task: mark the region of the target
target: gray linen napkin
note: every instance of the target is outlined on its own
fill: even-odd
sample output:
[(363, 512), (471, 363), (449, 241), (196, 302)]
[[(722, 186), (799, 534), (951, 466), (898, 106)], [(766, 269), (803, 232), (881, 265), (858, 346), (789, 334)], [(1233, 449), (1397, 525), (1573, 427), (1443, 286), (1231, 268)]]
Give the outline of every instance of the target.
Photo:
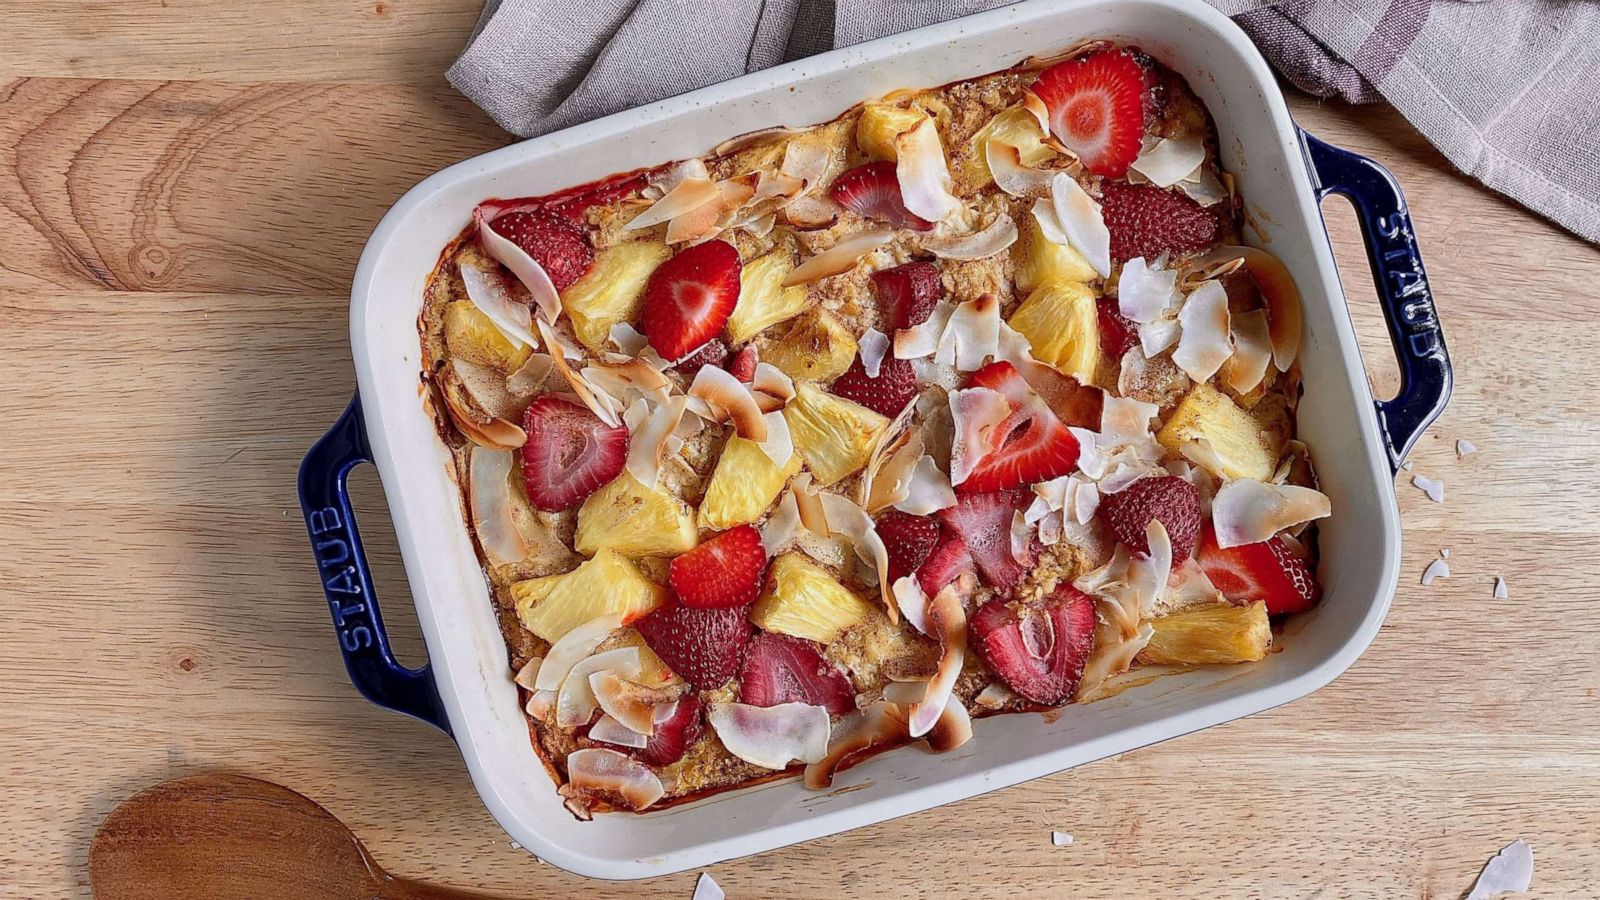
[[(1591, 241), (1600, 242), (1600, 15), (1600, 5), (1570, 0), (1285, 0), (1207, 0), (1235, 19), (1287, 79), (1313, 94), (1360, 103), (1388, 100), (1460, 169)], [(534, 136), (820, 51), (1003, 5), (1007, 0), (742, 0), (709, 4), (684, 0), (489, 0), (467, 47), (446, 75), (451, 82), (515, 135)]]

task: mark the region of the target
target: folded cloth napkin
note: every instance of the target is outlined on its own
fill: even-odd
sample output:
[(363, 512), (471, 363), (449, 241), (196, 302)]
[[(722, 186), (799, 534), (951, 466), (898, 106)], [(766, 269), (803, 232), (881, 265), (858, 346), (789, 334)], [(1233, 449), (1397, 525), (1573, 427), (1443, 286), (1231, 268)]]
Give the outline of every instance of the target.
[[(1388, 100), (1462, 170), (1593, 242), (1600, 239), (1600, 4), (1568, 0), (1286, 0), (1208, 0), (1239, 23), (1287, 80), (1312, 93), (1358, 103)], [(676, 0), (488, 0), (469, 44), (448, 72), (448, 80), (515, 135), (537, 135), (807, 55), (1006, 4), (1006, 0), (730, 0), (714, 4)]]

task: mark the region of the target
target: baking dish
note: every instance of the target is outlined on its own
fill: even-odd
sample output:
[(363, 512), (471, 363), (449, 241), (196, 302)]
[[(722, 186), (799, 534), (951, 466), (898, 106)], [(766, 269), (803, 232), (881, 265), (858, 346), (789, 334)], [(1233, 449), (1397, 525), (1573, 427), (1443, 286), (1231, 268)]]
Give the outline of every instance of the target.
[[(477, 157), (433, 175), (404, 196), (380, 223), (363, 253), (352, 290), (351, 328), (359, 398), (305, 459), (299, 482), (307, 525), (350, 676), (364, 694), (380, 704), (421, 718), (453, 734), (486, 806), (512, 837), (541, 858), (580, 875), (619, 879), (665, 874), (872, 823), (1027, 780), (1289, 702), (1330, 681), (1360, 656), (1380, 625), (1394, 591), (1401, 543), (1392, 472), (1449, 395), (1449, 362), (1401, 192), (1381, 167), (1296, 129), (1266, 64), (1233, 23), (1199, 2), (1140, 0), (1113, 3), (1035, 0), (792, 63)], [(418, 392), (420, 354), (415, 323), (426, 279), (439, 254), (483, 198), (537, 195), (623, 171), (703, 153), (724, 139), (763, 127), (827, 121), (856, 102), (899, 88), (940, 84), (1007, 67), (1030, 55), (1047, 55), (1092, 37), (1138, 45), (1186, 78), (1216, 119), (1223, 164), (1237, 176), (1255, 242), (1267, 245), (1288, 265), (1302, 290), (1307, 330), (1301, 356), (1306, 394), (1299, 412), (1300, 435), (1316, 450), (1322, 484), (1337, 512), (1320, 527), (1324, 602), (1291, 622), (1287, 649), (1245, 670), (1195, 672), (1165, 677), (1052, 719), (1023, 715), (981, 720), (980, 739), (958, 753), (935, 756), (904, 748), (844, 773), (831, 792), (813, 794), (791, 780), (735, 791), (649, 815), (613, 814), (580, 823), (566, 813), (531, 745), (482, 573), (464, 524), (448, 457)], [(383, 481), (429, 655), (428, 666), (406, 670), (390, 655), (343, 483), (349, 469), (373, 461)], [(1317, 204), (1328, 193), (1346, 194), (1355, 204), (1403, 376), (1398, 397), (1373, 403)]]

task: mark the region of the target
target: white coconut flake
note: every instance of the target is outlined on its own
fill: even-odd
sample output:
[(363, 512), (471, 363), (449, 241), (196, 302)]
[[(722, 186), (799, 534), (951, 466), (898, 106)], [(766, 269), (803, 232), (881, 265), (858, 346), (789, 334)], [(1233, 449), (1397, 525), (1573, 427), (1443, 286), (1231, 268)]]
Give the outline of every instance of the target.
[(869, 328), (861, 337), (858, 342), (858, 348), (864, 371), (871, 378), (876, 378), (880, 376), (882, 362), (889, 349), (890, 343), (888, 337), (882, 332), (874, 328)]
[(646, 488), (655, 488), (661, 467), (668, 454), (668, 443), (674, 437), (687, 408), (688, 398), (680, 395), (672, 397), (667, 403), (653, 406), (643, 398), (636, 399), (623, 416), (630, 433), (626, 464), (627, 471)]
[(916, 461), (907, 484), (904, 498), (892, 504), (895, 508), (912, 515), (922, 516), (955, 506), (957, 499), (948, 477), (929, 454), (923, 454)]
[(1488, 900), (1503, 893), (1518, 893), (1528, 891), (1532, 883), (1534, 859), (1531, 845), (1519, 838), (1505, 847), (1487, 862), (1480, 874), (1466, 900)]
[(1446, 559), (1450, 559), (1450, 548), (1446, 547), (1440, 549), (1439, 554), (1441, 558)]
[(1463, 439), (1459, 439), (1456, 443), (1456, 450), (1458, 458), (1477, 453), (1478, 449), (1474, 443), (1469, 440)]
[(792, 491), (786, 491), (780, 500), (774, 512), (761, 527), (763, 547), (769, 557), (773, 557), (795, 540), (801, 529), (801, 522), (795, 496)]
[(762, 415), (766, 423), (767, 438), (756, 444), (775, 465), (782, 467), (786, 465), (795, 452), (791, 432), (781, 410), (775, 410)]
[(1414, 465), (1415, 464), (1411, 461), (1408, 460), (1401, 465), (1401, 469), (1408, 472), (1412, 470)]
[(1144, 258), (1133, 258), (1124, 263), (1118, 282), (1118, 306), (1121, 314), (1135, 323), (1143, 324), (1158, 321), (1176, 309), (1181, 299), (1176, 288), (1177, 272), (1173, 270), (1153, 268)]
[(1049, 195), (1053, 171), (1029, 167), (1022, 163), (1020, 148), (998, 138), (990, 138), (984, 142), (984, 151), (989, 170), (997, 186), (1008, 195), (1024, 199), (1045, 197)]
[(630, 646), (610, 650), (583, 658), (573, 665), (559, 688), (557, 700), (557, 724), (562, 727), (574, 727), (587, 723), (598, 705), (590, 680), (592, 674), (610, 669), (616, 671), (620, 677), (632, 680), (642, 676), (643, 658), (638, 647)]
[(1013, 245), (1020, 236), (1015, 223), (1008, 215), (1001, 213), (983, 230), (968, 235), (952, 236), (928, 235), (918, 240), (922, 248), (940, 258), (962, 261), (983, 259), (1001, 253)]
[(1440, 480), (1421, 474), (1413, 475), (1412, 484), (1422, 490), (1435, 503), (1444, 503), (1444, 483)]
[(707, 719), (730, 753), (751, 764), (774, 770), (786, 769), (793, 761), (816, 763), (826, 755), (830, 730), (830, 718), (826, 707), (794, 702), (764, 708), (738, 703), (711, 703)]
[(846, 237), (830, 248), (807, 259), (788, 273), (781, 284), (785, 287), (802, 284), (843, 273), (852, 269), (866, 256), (879, 247), (890, 242), (895, 234), (890, 230), (875, 230), (863, 232)]
[(1142, 351), (1147, 358), (1153, 358), (1174, 345), (1179, 339), (1181, 328), (1179, 321), (1173, 317), (1144, 324), (1138, 326), (1138, 334)]
[(543, 657), (532, 657), (514, 675), (513, 682), (520, 687), (533, 692), (536, 688), (537, 675), (543, 664)]
[(609, 798), (618, 799), (634, 810), (646, 808), (661, 798), (665, 792), (659, 778), (644, 764), (622, 753), (600, 748), (584, 748), (568, 754), (566, 761), (571, 787), (581, 791), (589, 791)]
[(1067, 846), (1073, 844), (1073, 838), (1071, 834), (1060, 831), (1052, 831), (1052, 845), (1058, 847)]
[(960, 371), (971, 372), (981, 368), (999, 352), (1000, 316), (1000, 305), (994, 294), (984, 294), (973, 300), (962, 302), (956, 306), (940, 339), (935, 355), (935, 362), (953, 366)]
[(529, 548), (518, 530), (512, 513), (511, 492), (508, 482), (514, 461), (512, 451), (488, 449), (473, 444), (470, 451), (469, 470), (470, 504), (474, 527), (485, 552), (495, 564), (516, 563), (527, 556)]
[(1327, 495), (1314, 489), (1286, 484), (1272, 484), (1248, 478), (1237, 478), (1224, 483), (1212, 499), (1212, 515), (1218, 545), (1224, 549), (1266, 541), (1279, 532), (1331, 514), (1331, 502)]
[(1190, 176), (1177, 183), (1178, 188), (1191, 199), (1203, 206), (1210, 206), (1228, 199), (1230, 193), (1211, 170), (1202, 167), (1195, 170)]
[(974, 698), (974, 703), (979, 706), (991, 710), (1003, 708), (1006, 704), (1016, 699), (1018, 695), (1003, 683), (997, 681), (989, 684)]
[(951, 192), (952, 180), (934, 118), (930, 114), (913, 127), (897, 135), (894, 141), (896, 154), (896, 173), (904, 204), (908, 211), (931, 222), (942, 222), (959, 212), (962, 207), (960, 200)]
[(1004, 395), (990, 388), (976, 387), (950, 392), (950, 402), (953, 424), (951, 459), (951, 483), (958, 486), (966, 480), (998, 442), (993, 439), (994, 430), (1011, 416), (1011, 405)]
[(529, 305), (514, 298), (507, 280), (499, 271), (461, 264), (459, 271), (468, 298), (477, 309), (485, 314), (502, 334), (516, 346), (538, 347), (538, 342), (532, 332), (532, 313)]
[(1509, 592), (1507, 582), (1503, 577), (1496, 576), (1493, 591), (1493, 599), (1509, 599)]
[(1442, 559), (1434, 559), (1421, 576), (1421, 583), (1425, 586), (1431, 585), (1435, 579), (1449, 577), (1451, 572), (1448, 563)]
[(1159, 187), (1168, 188), (1194, 175), (1204, 161), (1206, 153), (1203, 138), (1197, 136), (1178, 140), (1162, 138), (1136, 158), (1130, 166)]
[(1063, 172), (1056, 175), (1051, 184), (1051, 201), (1055, 215), (1070, 245), (1085, 258), (1102, 278), (1109, 277), (1111, 270), (1109, 230), (1104, 222), (1100, 207), (1083, 189), (1070, 174)]
[(630, 729), (609, 714), (603, 714), (591, 729), (588, 736), (593, 740), (618, 746), (636, 749), (641, 749), (648, 745), (649, 736)]
[(697, 881), (695, 891), (692, 900), (725, 900), (725, 893), (709, 873), (701, 873)]
[(925, 635), (929, 635), (928, 616), (929, 601), (917, 578), (914, 574), (903, 576), (895, 581), (892, 588), (896, 605), (903, 616), (918, 632)]
[(1196, 382), (1207, 382), (1233, 353), (1230, 316), (1226, 291), (1220, 282), (1211, 280), (1202, 283), (1188, 295), (1178, 315), (1181, 333), (1177, 348), (1172, 355), (1173, 362)]
[(901, 359), (918, 359), (936, 353), (941, 339), (955, 310), (955, 305), (947, 301), (940, 301), (933, 309), (928, 319), (918, 325), (908, 329), (897, 330), (894, 336), (894, 356)]
[(619, 613), (603, 615), (588, 621), (570, 630), (551, 645), (532, 688), (539, 690), (558, 690), (567, 678), (574, 665), (591, 654), (597, 646), (622, 626), (623, 616)]

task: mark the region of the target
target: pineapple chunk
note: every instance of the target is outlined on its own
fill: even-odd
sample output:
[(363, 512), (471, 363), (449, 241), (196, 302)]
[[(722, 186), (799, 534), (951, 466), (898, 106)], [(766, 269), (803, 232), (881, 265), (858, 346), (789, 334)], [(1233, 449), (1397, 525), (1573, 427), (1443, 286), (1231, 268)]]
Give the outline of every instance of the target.
[(971, 177), (975, 179), (974, 188), (986, 187), (993, 179), (988, 167), (986, 146), (988, 139), (997, 138), (1019, 148), (1022, 165), (1036, 166), (1057, 154), (1044, 143), (1044, 136), (1033, 114), (1020, 107), (1011, 107), (994, 116), (972, 138), (973, 153), (969, 167)]
[(699, 509), (700, 524), (704, 527), (723, 530), (759, 519), (777, 498), (786, 483), (801, 467), (800, 453), (793, 453), (786, 465), (779, 467), (755, 442), (735, 436), (727, 442), (714, 470)]
[(808, 300), (807, 290), (802, 284), (784, 288), (781, 283), (793, 267), (787, 250), (778, 250), (751, 261), (743, 267), (740, 277), (740, 293), (736, 306), (726, 324), (727, 333), (735, 345), (744, 343), (766, 328), (794, 317), (804, 310)]
[(1044, 236), (1036, 218), (1029, 213), (1018, 218), (1019, 238), (1011, 249), (1016, 287), (1019, 292), (1030, 292), (1042, 285), (1052, 282), (1067, 282), (1090, 283), (1098, 277), (1098, 273), (1078, 251), (1070, 246), (1055, 243)]
[(890, 424), (887, 418), (863, 406), (828, 393), (814, 384), (801, 382), (796, 384), (796, 396), (783, 413), (791, 432), (793, 443), (820, 484), (830, 485), (861, 469), (867, 462), (874, 444)]
[(610, 549), (601, 549), (594, 557), (567, 573), (531, 579), (512, 584), (510, 588), (518, 616), (524, 626), (544, 640), (555, 642), (573, 628), (602, 615), (620, 613), (631, 620), (656, 608), (666, 598), (664, 589), (644, 576), (631, 560)]
[(1035, 289), (1009, 319), (1009, 324), (1030, 341), (1034, 357), (1085, 384), (1092, 384), (1100, 355), (1096, 300), (1093, 292), (1084, 285), (1074, 282), (1048, 282)]
[(598, 252), (589, 271), (562, 294), (562, 303), (572, 322), (576, 336), (590, 350), (599, 352), (608, 340), (611, 327), (618, 322), (629, 322), (638, 315), (646, 282), (654, 269), (672, 255), (666, 244), (655, 241), (636, 241), (616, 245)]
[(444, 315), (444, 330), (446, 345), (453, 356), (477, 364), (491, 367), (506, 373), (512, 372), (524, 365), (533, 350), (525, 346), (519, 347), (496, 326), (490, 318), (469, 301), (461, 300), (446, 304)]
[(1138, 658), (1143, 662), (1162, 665), (1209, 665), (1258, 661), (1267, 656), (1271, 643), (1271, 630), (1265, 602), (1255, 601), (1245, 606), (1217, 605), (1188, 609), (1152, 620), (1153, 636)]
[[(1187, 458), (1219, 477), (1269, 480), (1276, 464), (1275, 455), (1262, 437), (1256, 421), (1229, 398), (1207, 384), (1197, 384), (1183, 399), (1155, 437), (1169, 451), (1180, 453), (1190, 446)], [(1204, 440), (1206, 444), (1190, 448), (1191, 443)]]
[(750, 618), (755, 625), (767, 631), (786, 634), (827, 644), (837, 640), (845, 631), (861, 621), (872, 612), (872, 607), (836, 580), (831, 574), (801, 553), (792, 552), (779, 557), (772, 563), (765, 589), (751, 610)]
[(587, 556), (607, 547), (629, 557), (677, 555), (692, 549), (698, 541), (693, 508), (664, 490), (644, 486), (626, 470), (587, 498), (579, 509), (575, 542), (575, 548)]
[(857, 342), (841, 322), (828, 312), (818, 309), (798, 319), (783, 337), (762, 353), (762, 358), (797, 380), (829, 381), (841, 375), (847, 370), (857, 354)]
[(890, 104), (869, 103), (863, 109), (856, 128), (856, 141), (862, 151), (872, 158), (891, 161), (896, 159), (895, 139), (899, 134), (912, 128), (928, 116), (920, 109), (908, 109)]

